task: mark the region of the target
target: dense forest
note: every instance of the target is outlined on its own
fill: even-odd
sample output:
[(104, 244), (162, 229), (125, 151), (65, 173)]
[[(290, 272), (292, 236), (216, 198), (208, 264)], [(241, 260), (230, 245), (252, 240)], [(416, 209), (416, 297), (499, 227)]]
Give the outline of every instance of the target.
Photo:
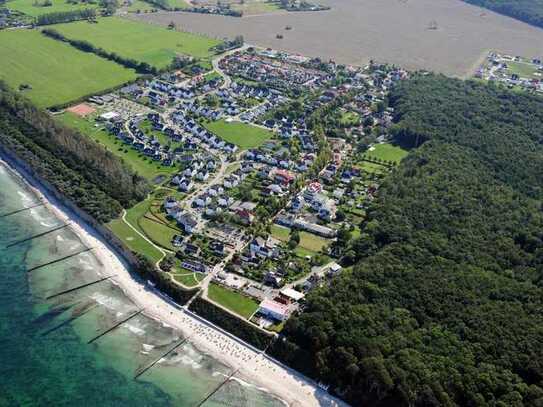
[(18, 157), (25, 160), (37, 173), (50, 182), (81, 208), (85, 210), (101, 222), (105, 222), (119, 215), (121, 208), (130, 206), (144, 198), (149, 188), (145, 180), (137, 175), (116, 157), (102, 147), (78, 132), (59, 125), (49, 115), (33, 106), (30, 102), (10, 90), (5, 83), (0, 81), (0, 135), (2, 144), (17, 153)]
[(330, 386), (332, 390), (356, 406), (432, 406), (445, 405), (476, 406), (543, 406), (543, 112), (543, 100), (535, 96), (513, 93), (490, 86), (430, 75), (417, 75), (392, 91), (388, 102), (395, 108), (394, 134), (399, 143), (413, 147), (412, 151), (383, 183), (362, 227), (363, 233), (351, 247), (358, 257), (356, 265), (327, 287), (312, 292), (308, 297), (306, 311), (287, 322), (283, 336), (271, 349), (274, 355)]
[(463, 0), (469, 3), (492, 10), (501, 14), (506, 15), (539, 27), (543, 27), (543, 0)]

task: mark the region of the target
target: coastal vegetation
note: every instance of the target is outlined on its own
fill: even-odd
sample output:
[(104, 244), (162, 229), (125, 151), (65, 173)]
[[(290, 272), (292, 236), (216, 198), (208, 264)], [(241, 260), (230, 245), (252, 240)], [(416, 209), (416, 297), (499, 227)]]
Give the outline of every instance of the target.
[(38, 109), (27, 100), (10, 90), (5, 83), (0, 82), (0, 108), (2, 132), (2, 144), (22, 159), (41, 177), (53, 185), (69, 199), (100, 222), (106, 222), (120, 214), (123, 206), (130, 206), (144, 197), (148, 190), (147, 183), (133, 172), (116, 157), (88, 138), (73, 130), (61, 126), (48, 115)]
[(216, 306), (200, 297), (198, 297), (190, 304), (189, 309), (209, 321), (217, 325), (226, 331), (235, 333), (236, 336), (259, 349), (265, 349), (271, 342), (274, 338), (266, 334), (253, 325), (248, 322), (244, 322), (239, 318), (232, 315), (226, 311)]
[(82, 52), (67, 44), (48, 38), (35, 30), (5, 30), (0, 33), (0, 53), (10, 58), (0, 58), (0, 79), (4, 80), (14, 89), (24, 88), (23, 93), (39, 107), (48, 107), (65, 103), (76, 100), (88, 95), (112, 88), (133, 80), (137, 77), (135, 71), (106, 60), (90, 53)]
[(56, 120), (90, 138), (104, 147), (104, 148), (120, 158), (138, 174), (150, 181), (161, 175), (173, 173), (176, 169), (175, 167), (165, 167), (154, 162), (139, 152), (133, 149), (128, 149), (114, 136), (105, 130), (103, 126), (97, 127), (90, 121), (86, 118), (82, 118), (71, 112), (65, 112), (54, 117)]
[(354, 267), (331, 284), (308, 295), (304, 312), (288, 321), (282, 333), (284, 337), (275, 342), (272, 353), (290, 365), (329, 385), (332, 390), (354, 405), (396, 406), (481, 405), (539, 405), (543, 400), (543, 329), (542, 307), (543, 223), (543, 147), (540, 129), (543, 125), (543, 100), (538, 97), (510, 92), (491, 86), (430, 75), (417, 75), (391, 91), (390, 104), (396, 111), (393, 132), (398, 143), (415, 148), (384, 181), (361, 226), (362, 232), (351, 244)]

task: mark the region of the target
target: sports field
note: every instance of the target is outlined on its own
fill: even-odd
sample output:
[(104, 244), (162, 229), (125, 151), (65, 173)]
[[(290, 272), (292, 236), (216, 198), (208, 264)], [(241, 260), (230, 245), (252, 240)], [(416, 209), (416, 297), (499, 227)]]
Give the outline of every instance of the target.
[(7, 8), (18, 11), (30, 16), (35, 17), (45, 14), (56, 12), (63, 12), (76, 10), (90, 8), (98, 8), (98, 1), (93, 4), (85, 2), (80, 2), (76, 4), (69, 3), (65, 0), (51, 0), (51, 6), (43, 6), (44, 0), (11, 0), (6, 3)]
[(79, 51), (64, 43), (46, 37), (36, 30), (5, 30), (0, 33), (0, 55), (10, 57), (0, 58), (0, 77), (16, 90), (23, 84), (30, 85), (31, 89), (23, 90), (24, 94), (40, 107), (47, 107), (68, 102), (96, 92), (120, 85), (137, 77), (136, 73), (117, 64), (98, 57), (92, 54)]
[(184, 54), (199, 58), (209, 58), (214, 54), (209, 50), (220, 42), (207, 37), (176, 31), (153, 25), (116, 17), (100, 18), (97, 23), (91, 23), (84, 21), (55, 25), (55, 29), (68, 38), (88, 41), (94, 45), (124, 57), (131, 58), (141, 62), (145, 62), (158, 68), (165, 68), (170, 64), (176, 54)]
[(273, 138), (274, 134), (269, 130), (240, 122), (228, 122), (224, 120), (219, 120), (214, 122), (206, 122), (202, 123), (205, 128), (217, 136), (240, 147), (240, 148), (245, 149), (257, 147), (261, 145), (266, 141)]

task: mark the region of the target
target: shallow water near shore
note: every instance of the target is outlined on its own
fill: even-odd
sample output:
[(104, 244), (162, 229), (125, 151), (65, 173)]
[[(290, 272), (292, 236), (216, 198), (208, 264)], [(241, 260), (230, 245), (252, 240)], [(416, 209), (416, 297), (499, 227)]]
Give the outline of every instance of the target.
[[(2, 278), (0, 285), (0, 406), (82, 405), (87, 406), (196, 406), (203, 402), (203, 406), (284, 406), (280, 400), (239, 378), (223, 383), (235, 369), (220, 362), (195, 348), (180, 332), (143, 314), (121, 289), (107, 279), (108, 271), (69, 227), (59, 228), (63, 224), (45, 206), (38, 207), (0, 218), (0, 271)], [(35, 205), (40, 202), (25, 183), (0, 163), (0, 215)], [(126, 319), (112, 331), (108, 330)]]

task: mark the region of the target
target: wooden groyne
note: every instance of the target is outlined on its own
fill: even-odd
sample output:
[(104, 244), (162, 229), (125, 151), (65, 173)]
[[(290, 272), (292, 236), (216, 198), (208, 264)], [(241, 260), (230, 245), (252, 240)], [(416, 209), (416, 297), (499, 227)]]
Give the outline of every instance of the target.
[(2, 218), (17, 214), (28, 210), (33, 209), (37, 207), (44, 206), (45, 204), (46, 203), (42, 202), (20, 209), (16, 210), (2, 214), (0, 214), (0, 218)]
[(237, 368), (239, 369), (234, 370), (229, 376), (214, 389), (211, 393), (198, 403), (195, 407), (200, 407), (206, 402), (223, 387), (226, 383), (232, 379), (232, 377), (241, 369)]
[(42, 333), (41, 336), (45, 336), (52, 332), (53, 332), (74, 321), (89, 312), (93, 309), (97, 307), (99, 305), (96, 303), (92, 303), (87, 305), (87, 307), (82, 310), (75, 315), (72, 315), (71, 317), (52, 328)]
[(77, 256), (81, 254), (92, 250), (92, 248), (86, 248), (77, 252), (63, 257), (55, 260), (53, 260), (43, 264), (27, 269), (27, 272), (31, 272), (36, 270), (47, 266), (53, 264), (69, 259), (69, 258)]
[(107, 280), (115, 276), (113, 275), (109, 275), (111, 276), (104, 277), (89, 283), (83, 284), (79, 286), (69, 289), (60, 292), (46, 297), (46, 300), (48, 300), (59, 296), (65, 294), (84, 288)]
[(54, 228), (44, 232), (39, 233), (35, 235), (22, 239), (13, 242), (8, 244), (5, 248), (9, 248), (22, 243), (41, 237), (65, 228), (70, 225), (66, 224), (62, 225)]
[(133, 313), (126, 318), (118, 322), (114, 325), (98, 335), (91, 339), (87, 342), (89, 344), (95, 341), (105, 335), (109, 333), (121, 325), (127, 322), (131, 319), (135, 317), (143, 312), (143, 308)]
[(134, 377), (134, 379), (136, 379), (143, 374), (148, 370), (151, 368), (162, 359), (167, 356), (176, 349), (185, 343), (189, 338), (188, 337), (183, 339), (175, 345), (165, 353), (158, 358), (142, 369), (138, 371)]

